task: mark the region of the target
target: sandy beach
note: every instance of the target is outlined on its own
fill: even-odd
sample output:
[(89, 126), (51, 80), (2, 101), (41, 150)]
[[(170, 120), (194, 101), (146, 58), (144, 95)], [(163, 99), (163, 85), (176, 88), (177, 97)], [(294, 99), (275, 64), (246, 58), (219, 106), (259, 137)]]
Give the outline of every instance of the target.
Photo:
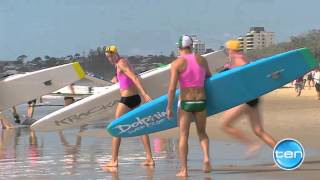
[[(156, 163), (156, 168), (143, 168), (138, 165), (144, 158), (143, 148), (138, 138), (132, 138), (124, 139), (121, 148), (119, 169), (116, 173), (104, 172), (100, 166), (111, 158), (111, 138), (102, 127), (91, 125), (80, 132), (76, 130), (69, 130), (62, 133), (36, 133), (37, 143), (31, 143), (31, 136), (28, 129), (16, 130), (2, 130), (0, 152), (0, 175), (1, 179), (19, 179), (23, 178), (30, 179), (97, 179), (176, 179), (175, 174), (179, 166), (177, 155), (177, 128), (151, 135), (151, 141)], [(319, 137), (320, 121), (319, 111), (320, 101), (316, 99), (315, 90), (306, 87), (300, 97), (295, 97), (294, 88), (282, 88), (274, 91), (262, 97), (261, 110), (264, 120), (265, 130), (272, 134), (277, 141), (286, 138), (293, 138), (299, 140), (304, 146), (306, 153), (305, 161), (299, 169), (292, 171), (286, 171), (271, 167), (274, 163), (272, 157), (272, 150), (263, 144), (260, 152), (254, 157), (250, 159), (245, 158), (246, 147), (220, 130), (221, 114), (210, 117), (207, 124), (207, 131), (210, 137), (211, 158), (214, 170), (208, 174), (201, 173), (202, 153), (200, 149), (194, 125), (192, 125), (189, 143), (189, 157), (190, 179), (311, 179), (319, 179), (320, 171), (320, 144), (317, 138)], [(252, 132), (245, 116), (236, 125), (243, 130), (252, 138), (259, 141)], [(39, 109), (38, 113), (43, 115), (49, 111)]]
[[(286, 138), (292, 138), (296, 139), (302, 143), (306, 151), (306, 158), (303, 165), (297, 170), (293, 171), (285, 171), (271, 167), (273, 163), (272, 156), (272, 150), (264, 144), (259, 155), (269, 161), (266, 163), (259, 163), (259, 158), (250, 160), (254, 163), (246, 166), (247, 161), (244, 158), (245, 148), (235, 140), (231, 138), (220, 129), (220, 125), (222, 121), (221, 113), (208, 118), (207, 126), (207, 130), (213, 149), (211, 152), (213, 159), (214, 172), (211, 174), (224, 174), (229, 177), (232, 174), (240, 174), (246, 179), (261, 177), (268, 179), (317, 179), (320, 174), (320, 144), (317, 139), (320, 134), (320, 118), (319, 111), (320, 101), (316, 99), (316, 91), (312, 88), (306, 87), (302, 92), (301, 96), (297, 98), (293, 87), (286, 87), (274, 91), (262, 97), (261, 102), (260, 109), (263, 115), (265, 130), (272, 134), (277, 141)], [(216, 147), (215, 141), (225, 142), (220, 146), (227, 146), (231, 144), (237, 144), (231, 154), (236, 158), (223, 165), (215, 164), (215, 157), (226, 156), (227, 153), (221, 152), (221, 148)], [(239, 121), (236, 126), (246, 132), (249, 137), (262, 143), (253, 133), (246, 117), (244, 116)], [(166, 131), (153, 134), (150, 137), (157, 138), (178, 138), (178, 128)], [(94, 130), (93, 132), (87, 131), (83, 135), (87, 136), (106, 137), (110, 136), (104, 130), (98, 131)], [(190, 138), (197, 142), (197, 136), (195, 126), (196, 125), (192, 124), (190, 134)], [(197, 155), (201, 158), (201, 152)], [(265, 153), (264, 156), (260, 153)]]

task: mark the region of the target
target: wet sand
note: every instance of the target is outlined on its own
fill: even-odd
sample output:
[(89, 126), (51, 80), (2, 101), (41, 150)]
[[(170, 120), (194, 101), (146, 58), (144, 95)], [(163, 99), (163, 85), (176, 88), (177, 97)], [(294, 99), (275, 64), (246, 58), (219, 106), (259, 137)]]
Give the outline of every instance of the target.
[[(82, 130), (76, 129), (66, 131), (62, 133), (55, 132), (51, 133), (30, 133), (28, 128), (18, 128), (10, 130), (0, 130), (1, 139), (0, 146), (0, 179), (180, 179), (175, 177), (179, 165), (177, 157), (177, 129), (162, 132), (151, 135), (151, 142), (156, 162), (156, 168), (146, 168), (139, 165), (144, 159), (143, 148), (138, 138), (123, 139), (121, 146), (119, 167), (117, 172), (103, 172), (101, 166), (111, 158), (111, 137), (104, 131), (103, 126), (99, 127), (91, 125)], [(210, 139), (211, 158), (214, 171), (208, 174), (202, 173), (201, 168), (202, 156), (194, 126), (192, 125), (189, 143), (189, 179), (299, 179), (319, 179), (320, 171), (320, 144), (318, 139), (320, 135), (320, 118), (319, 111), (320, 101), (316, 100), (315, 90), (306, 88), (300, 97), (295, 97), (294, 88), (283, 88), (272, 92), (262, 97), (261, 108), (263, 115), (265, 130), (271, 133), (276, 140), (290, 137), (299, 140), (305, 148), (306, 156), (304, 164), (298, 169), (294, 171), (284, 171), (273, 167), (272, 150), (264, 144), (261, 150), (253, 159), (245, 159), (244, 155), (246, 150), (244, 145), (231, 138), (220, 130), (221, 114), (209, 118), (207, 129)], [(252, 138), (259, 141), (253, 134), (245, 117), (236, 125), (242, 129)], [(42, 116), (55, 109), (42, 109), (38, 108), (35, 112), (37, 116)], [(25, 107), (19, 107), (20, 112)]]

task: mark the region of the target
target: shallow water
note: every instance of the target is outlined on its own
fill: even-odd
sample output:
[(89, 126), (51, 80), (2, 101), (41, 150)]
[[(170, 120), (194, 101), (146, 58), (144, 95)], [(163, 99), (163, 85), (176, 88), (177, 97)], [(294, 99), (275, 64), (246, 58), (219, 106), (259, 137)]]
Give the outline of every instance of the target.
[[(178, 157), (178, 142), (176, 138), (165, 139), (160, 137), (151, 139), (152, 150), (156, 164), (156, 168), (142, 167), (139, 165), (145, 158), (143, 147), (138, 138), (133, 138), (123, 139), (120, 149), (119, 164), (118, 170), (114, 172), (104, 172), (100, 166), (111, 159), (111, 136), (102, 137), (87, 135), (83, 135), (85, 131), (97, 132), (101, 131), (101, 127), (91, 125), (80, 130), (76, 129), (60, 132), (40, 133), (31, 131), (25, 127), (18, 127), (14, 129), (6, 130), (0, 130), (0, 179), (31, 179), (35, 180), (50, 179), (168, 179), (177, 179), (175, 175), (179, 168)], [(244, 158), (245, 150), (245, 146), (236, 142), (220, 141), (213, 139), (210, 140), (211, 157), (214, 171), (208, 174), (204, 174), (201, 170), (202, 164), (202, 153), (197, 139), (190, 138), (189, 143), (189, 179), (270, 179), (289, 179), (300, 178), (299, 176), (295, 177), (296, 172), (286, 172), (270, 166), (273, 165), (272, 152), (270, 148), (263, 146), (260, 152), (255, 158), (248, 160)], [(44, 115), (57, 109), (59, 107), (38, 107), (35, 112), (35, 118), (39, 118)], [(307, 158), (314, 156), (319, 157), (319, 152), (311, 149), (305, 149), (308, 153)], [(18, 112), (24, 112), (26, 107), (23, 105), (18, 107)], [(52, 103), (63, 103), (59, 100), (51, 100)], [(320, 169), (311, 168), (306, 170), (312, 172)]]

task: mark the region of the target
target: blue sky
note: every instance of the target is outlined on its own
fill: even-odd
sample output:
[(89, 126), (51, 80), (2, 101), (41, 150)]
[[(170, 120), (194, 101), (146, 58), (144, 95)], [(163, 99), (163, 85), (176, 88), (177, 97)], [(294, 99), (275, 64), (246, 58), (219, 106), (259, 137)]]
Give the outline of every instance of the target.
[(197, 34), (201, 40), (205, 41), (209, 47), (218, 48), (225, 40), (245, 34), (251, 26), (264, 26), (267, 31), (276, 32), (276, 42), (287, 41), (290, 36), (300, 34), (307, 31), (320, 28), (320, 1), (316, 0), (230, 0), (226, 1), (208, 0), (0, 0), (0, 60), (13, 60), (21, 54), (26, 54), (30, 60), (38, 56), (42, 57), (46, 55), (58, 57), (85, 52), (107, 44), (114, 44), (118, 45), (121, 53), (126, 55), (167, 54), (174, 50), (176, 42), (180, 34)]

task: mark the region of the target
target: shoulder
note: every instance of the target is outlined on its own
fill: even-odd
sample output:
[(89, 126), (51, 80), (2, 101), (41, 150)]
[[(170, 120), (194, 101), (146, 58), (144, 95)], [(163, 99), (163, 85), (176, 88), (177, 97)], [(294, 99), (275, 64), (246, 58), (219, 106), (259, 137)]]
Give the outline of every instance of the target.
[(171, 67), (176, 68), (184, 64), (185, 60), (186, 59), (184, 59), (180, 57), (176, 59), (171, 63)]
[(123, 68), (128, 66), (128, 63), (126, 59), (122, 58), (121, 58), (117, 64), (118, 67)]
[(205, 59), (199, 54), (195, 53), (194, 56), (198, 59)]
[(206, 66), (208, 64), (206, 59), (202, 56), (198, 54), (195, 54), (196, 61), (202, 66)]
[(207, 61), (204, 57), (198, 54), (195, 54), (195, 56), (198, 61), (206, 63)]

